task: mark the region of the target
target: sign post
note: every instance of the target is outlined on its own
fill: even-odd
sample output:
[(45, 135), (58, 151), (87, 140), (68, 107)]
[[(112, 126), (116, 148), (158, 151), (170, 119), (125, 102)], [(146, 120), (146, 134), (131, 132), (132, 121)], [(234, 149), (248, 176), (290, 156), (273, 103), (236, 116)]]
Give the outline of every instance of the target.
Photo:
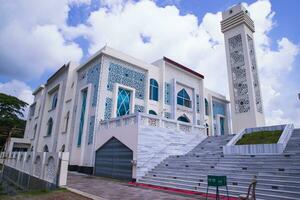
[(208, 190), (210, 186), (215, 187), (216, 187), (216, 200), (220, 200), (219, 187), (226, 186), (227, 195), (227, 199), (229, 199), (227, 183), (227, 177), (225, 176), (220, 176), (208, 175), (207, 178), (207, 185), (206, 200), (207, 200), (208, 192)]

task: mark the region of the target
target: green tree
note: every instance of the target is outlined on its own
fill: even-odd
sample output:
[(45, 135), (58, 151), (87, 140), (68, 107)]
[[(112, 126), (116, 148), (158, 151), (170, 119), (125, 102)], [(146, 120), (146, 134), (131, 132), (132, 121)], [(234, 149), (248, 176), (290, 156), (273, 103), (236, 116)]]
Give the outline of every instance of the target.
[[(24, 118), (24, 113), (25, 109), (28, 105), (27, 103), (13, 96), (8, 95), (1, 93), (0, 94), (0, 149), (3, 146), (8, 136), (10, 131), (15, 127), (16, 128), (25, 130), (26, 122), (23, 118)], [(17, 137), (22, 138), (24, 134), (24, 131), (12, 134), (12, 137)]]

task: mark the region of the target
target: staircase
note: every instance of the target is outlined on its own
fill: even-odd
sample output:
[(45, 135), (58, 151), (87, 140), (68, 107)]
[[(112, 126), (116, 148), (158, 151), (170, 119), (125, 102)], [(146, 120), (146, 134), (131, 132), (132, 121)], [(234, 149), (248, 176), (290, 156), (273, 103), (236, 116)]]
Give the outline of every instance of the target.
[[(250, 182), (254, 175), (257, 175), (258, 182), (256, 191), (257, 199), (270, 200), (300, 200), (300, 129), (295, 129), (292, 135), (284, 153), (280, 155), (259, 155), (254, 156), (234, 155), (223, 155), (222, 150), (222, 146), (226, 144), (233, 136), (227, 136), (209, 137), (185, 155), (177, 156), (170, 156), (164, 160), (142, 178), (138, 181), (141, 183), (166, 187), (202, 192), (206, 193), (207, 183), (207, 175), (226, 175), (228, 184), (229, 195), (237, 197), (240, 194), (246, 194)], [(226, 194), (225, 188), (221, 188), (221, 194)], [(208, 193), (215, 193), (215, 189), (211, 188)]]

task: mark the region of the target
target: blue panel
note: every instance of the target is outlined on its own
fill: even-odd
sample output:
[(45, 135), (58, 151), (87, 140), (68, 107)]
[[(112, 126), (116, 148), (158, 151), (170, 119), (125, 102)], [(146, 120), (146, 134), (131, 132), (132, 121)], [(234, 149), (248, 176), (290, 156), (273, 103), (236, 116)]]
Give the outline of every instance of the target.
[(165, 104), (170, 105), (171, 103), (171, 85), (169, 83), (165, 83)]
[(213, 102), (213, 114), (214, 116), (218, 114), (224, 115), (224, 116), (226, 115), (225, 110), (225, 104), (223, 103), (218, 102), (214, 101)]
[(129, 69), (118, 64), (112, 63), (110, 63), (109, 67), (109, 71), (107, 88), (108, 92), (113, 90), (113, 86), (116, 82), (117, 83), (123, 84), (130, 87), (135, 88), (136, 92), (135, 93), (135, 97), (140, 99), (144, 99), (145, 95), (145, 73), (143, 72), (138, 72), (134, 70), (130, 69)]
[(144, 106), (139, 105), (135, 105), (134, 110), (135, 113), (140, 112), (144, 112)]
[(93, 142), (93, 138), (94, 128), (95, 120), (95, 116), (92, 116), (90, 117), (89, 128), (88, 143), (88, 144), (92, 144)]
[(84, 119), (86, 107), (86, 106), (87, 90), (83, 90), (85, 91), (82, 91), (82, 102), (81, 109), (80, 118), (79, 131), (77, 143), (77, 146), (80, 146), (81, 144), (83, 129), (84, 123)]
[(95, 107), (97, 102), (97, 98), (99, 82), (100, 70), (100, 68), (101, 64), (97, 64), (92, 67), (89, 68), (87, 74), (87, 83), (91, 83), (93, 86), (92, 106)]
[(110, 119), (111, 118), (112, 108), (112, 99), (110, 98), (106, 98), (105, 109), (104, 119), (107, 120), (105, 119)]

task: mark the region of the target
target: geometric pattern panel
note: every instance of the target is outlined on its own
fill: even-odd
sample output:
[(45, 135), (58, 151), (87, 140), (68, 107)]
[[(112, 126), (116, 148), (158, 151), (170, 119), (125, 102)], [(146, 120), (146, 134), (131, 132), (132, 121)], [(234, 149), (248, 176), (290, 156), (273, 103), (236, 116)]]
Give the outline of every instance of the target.
[(136, 92), (135, 93), (135, 97), (139, 99), (144, 99), (145, 95), (145, 81), (146, 77), (145, 72), (139, 72), (120, 65), (112, 62), (109, 65), (109, 71), (107, 88), (108, 92), (113, 90), (113, 85), (116, 83), (122, 84), (130, 87), (135, 88)]
[(246, 73), (246, 69), (244, 57), (242, 39), (241, 34), (239, 34), (230, 38), (229, 39), (229, 50), (231, 67), (232, 75), (233, 86), (234, 100), (235, 112), (240, 113), (249, 112), (250, 110), (249, 93), (248, 89)]
[(41, 167), (42, 163), (40, 156), (37, 156), (34, 165), (35, 163), (34, 170), (34, 175), (38, 177), (42, 176), (41, 175), (42, 165)]
[(111, 118), (112, 108), (112, 99), (110, 98), (106, 98), (105, 109), (104, 119), (106, 120)]
[(170, 105), (171, 103), (171, 85), (169, 83), (165, 83), (165, 104)]
[(93, 135), (95, 120), (95, 116), (91, 116), (90, 119), (89, 125), (88, 140), (88, 144), (92, 144), (93, 142)]
[(257, 65), (256, 61), (254, 45), (253, 39), (248, 35), (247, 36), (248, 43), (249, 47), (249, 51), (251, 64), (251, 69), (253, 80), (253, 84), (255, 96), (256, 110), (261, 113), (263, 112), (262, 105), (262, 100), (261, 96), (260, 85), (259, 81)]
[(89, 68), (87, 72), (87, 84), (91, 83), (93, 87), (92, 106), (95, 107), (97, 102), (97, 98), (99, 82), (100, 70), (100, 68), (101, 64), (97, 64), (92, 67)]
[(48, 160), (48, 162), (46, 168), (46, 180), (52, 183), (54, 183), (56, 178), (56, 174), (57, 176), (56, 172), (55, 161), (53, 157), (50, 157)]
[(140, 112), (144, 112), (144, 106), (139, 105), (135, 105), (134, 108), (134, 113)]

